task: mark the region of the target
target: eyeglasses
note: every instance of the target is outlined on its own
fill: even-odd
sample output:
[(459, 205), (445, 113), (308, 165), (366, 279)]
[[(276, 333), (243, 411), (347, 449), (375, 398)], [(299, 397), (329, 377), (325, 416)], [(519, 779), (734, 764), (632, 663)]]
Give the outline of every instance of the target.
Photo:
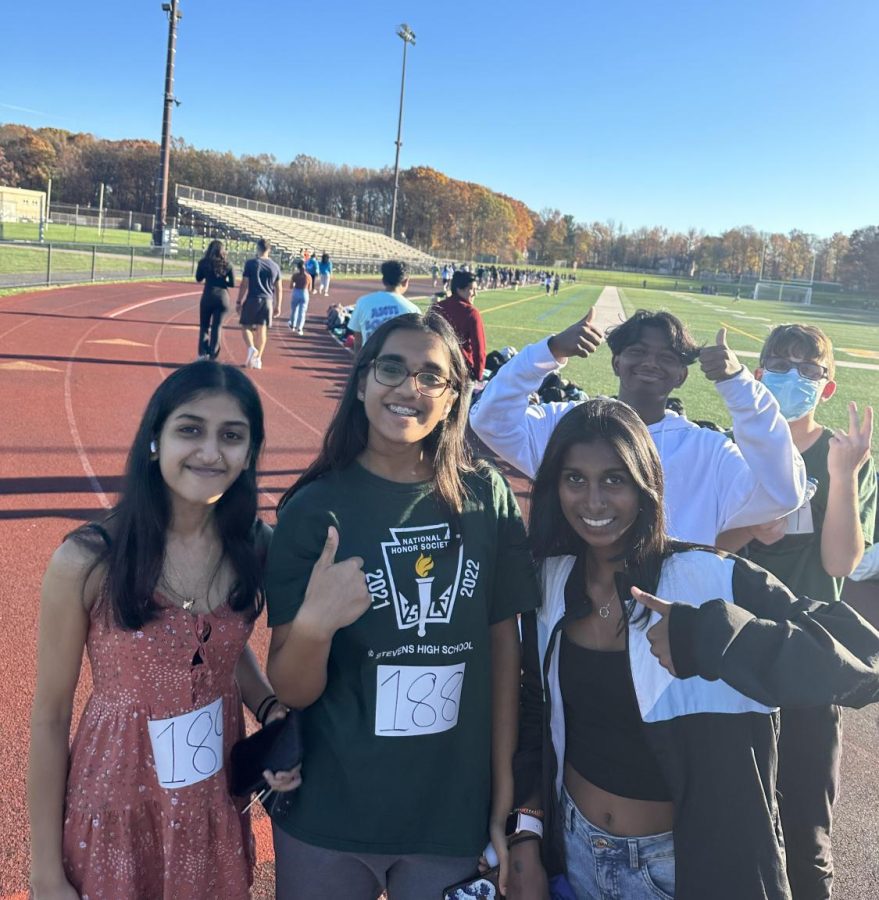
[(452, 383), (449, 379), (430, 371), (411, 372), (400, 362), (385, 358), (378, 358), (371, 361), (376, 381), (385, 386), (396, 387), (401, 385), (410, 377), (414, 378), (417, 391), (422, 395), (431, 398), (437, 398), (441, 396), (448, 390)]
[(810, 362), (795, 362), (786, 358), (772, 357), (764, 361), (762, 367), (767, 371), (779, 374), (785, 374), (795, 367), (802, 377), (814, 381), (820, 381), (828, 376), (829, 372), (828, 368), (819, 364)]

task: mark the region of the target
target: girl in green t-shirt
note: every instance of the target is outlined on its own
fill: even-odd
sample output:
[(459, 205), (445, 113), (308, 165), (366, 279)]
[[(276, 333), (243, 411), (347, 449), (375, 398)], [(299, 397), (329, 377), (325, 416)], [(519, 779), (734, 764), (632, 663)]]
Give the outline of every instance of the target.
[(268, 564), (267, 588), (272, 636), (267, 672), (282, 701), (304, 711), (305, 759), (304, 794), (295, 803), (282, 799), (273, 808), (278, 898), (342, 897), (373, 900), (385, 889), (390, 900), (439, 897), (446, 886), (476, 874), (478, 859), (488, 837), (501, 858), (501, 884), (506, 879), (505, 819), (512, 806), (512, 756), (515, 748), (520, 656), (517, 613), (537, 607), (539, 596), (519, 511), (508, 485), (492, 468), (472, 462), (464, 439), (471, 384), (455, 335), (442, 317), (431, 313), (401, 315), (381, 325), (360, 351), (319, 455), (282, 499)]

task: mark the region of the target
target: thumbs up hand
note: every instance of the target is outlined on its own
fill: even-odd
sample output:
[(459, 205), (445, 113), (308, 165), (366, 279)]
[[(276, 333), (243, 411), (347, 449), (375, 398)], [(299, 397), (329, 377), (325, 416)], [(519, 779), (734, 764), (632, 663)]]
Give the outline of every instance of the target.
[(553, 336), (549, 339), (549, 348), (556, 360), (562, 362), (573, 356), (586, 357), (595, 351), (603, 341), (603, 335), (594, 323), (595, 309), (593, 305), (585, 316), (560, 333)]
[(700, 351), (699, 360), (703, 372), (708, 379), (715, 382), (724, 381), (740, 373), (743, 368), (732, 349), (727, 345), (727, 327), (721, 327), (717, 334), (714, 346), (706, 346)]
[(336, 562), (335, 557), (339, 543), (339, 534), (335, 527), (329, 526), (324, 547), (314, 566), (307, 586), (304, 600), (298, 616), (313, 634), (327, 640), (331, 639), (337, 630), (353, 623), (369, 608), (371, 600), (362, 569), (363, 561), (359, 556)]
[(633, 586), (631, 590), (632, 597), (646, 608), (660, 615), (659, 621), (648, 630), (647, 637), (651, 647), (651, 652), (659, 661), (673, 676), (677, 677), (672, 661), (669, 631), (669, 617), (673, 604), (645, 592)]

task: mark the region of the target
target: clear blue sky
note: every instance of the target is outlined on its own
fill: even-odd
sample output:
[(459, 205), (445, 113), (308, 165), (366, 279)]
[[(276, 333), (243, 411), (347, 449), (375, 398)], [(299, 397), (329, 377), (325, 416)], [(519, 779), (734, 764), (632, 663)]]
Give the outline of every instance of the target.
[[(692, 226), (715, 232), (738, 224), (785, 231), (795, 227), (822, 235), (879, 223), (879, 4), (873, 0), (678, 0), (666, 4), (650, 0), (564, 0), (436, 3), (383, 0), (294, 4), (286, 0), (182, 0), (175, 91), (184, 104), (174, 112), (173, 133), (199, 147), (251, 153), (267, 152), (286, 162), (301, 152), (328, 161), (375, 167), (393, 164), (402, 46), (394, 28), (406, 20), (418, 36), (408, 60), (402, 166), (426, 165), (522, 199), (533, 208), (556, 207), (582, 221), (614, 219), (629, 229), (654, 224), (680, 230)], [(159, 138), (167, 21), (159, 0), (42, 0), (26, 14), (4, 16), (4, 73), (0, 94), (0, 121), (52, 125), (108, 138)]]

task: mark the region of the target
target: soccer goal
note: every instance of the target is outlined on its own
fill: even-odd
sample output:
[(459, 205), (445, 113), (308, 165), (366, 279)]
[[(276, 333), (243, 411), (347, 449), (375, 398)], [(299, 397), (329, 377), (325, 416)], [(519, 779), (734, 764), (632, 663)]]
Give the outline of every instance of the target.
[(807, 283), (783, 282), (775, 282), (761, 281), (754, 284), (753, 299), (758, 300), (775, 300), (810, 305), (812, 298), (812, 287)]

